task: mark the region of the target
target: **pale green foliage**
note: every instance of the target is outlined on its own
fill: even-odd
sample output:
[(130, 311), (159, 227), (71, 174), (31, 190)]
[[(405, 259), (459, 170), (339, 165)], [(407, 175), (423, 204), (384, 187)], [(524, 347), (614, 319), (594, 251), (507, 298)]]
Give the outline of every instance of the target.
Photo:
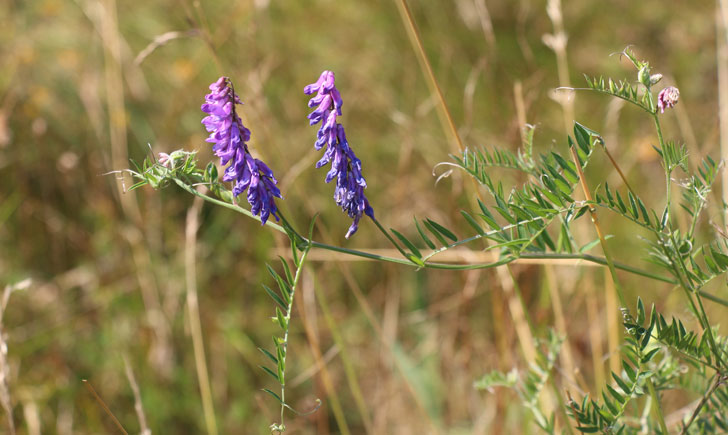
[(554, 433), (555, 413), (543, 410), (539, 403), (539, 396), (547, 383), (552, 374), (563, 338), (553, 331), (549, 330), (547, 339), (543, 344), (545, 349), (538, 349), (536, 360), (525, 373), (519, 373), (515, 368), (506, 374), (498, 371), (494, 371), (485, 375), (473, 384), (476, 389), (492, 391), (493, 387), (507, 387), (515, 390), (524, 405), (532, 414), (537, 425), (547, 433)]
[[(487, 233), (486, 237), (503, 244), (502, 254), (516, 257), (523, 251), (548, 248), (557, 252), (569, 252), (572, 243), (562, 244), (563, 240), (574, 240), (566, 224), (591, 207), (601, 208), (645, 229), (652, 235), (645, 239), (647, 260), (659, 266), (673, 277), (669, 281), (683, 290), (690, 309), (702, 327), (700, 332), (690, 331), (679, 318), (669, 321), (653, 307), (648, 316), (642, 301), (638, 299), (635, 317), (623, 306), (623, 323), (626, 333), (621, 372), (612, 374), (597, 400), (586, 395), (579, 401), (569, 398), (566, 406), (579, 431), (586, 433), (663, 433), (667, 428), (662, 412), (661, 391), (684, 387), (682, 380), (692, 376), (694, 390), (703, 395), (697, 405), (683, 416), (683, 430), (688, 433), (713, 433), (727, 430), (726, 413), (728, 397), (723, 386), (728, 368), (725, 362), (728, 340), (717, 335), (717, 328), (710, 323), (702, 303), (703, 289), (707, 283), (728, 271), (728, 243), (724, 235), (701, 245), (695, 239), (696, 225), (706, 205), (720, 166), (709, 157), (704, 158), (694, 174), (690, 169), (687, 146), (663, 141), (658, 115), (650, 88), (661, 79), (661, 75), (651, 75), (649, 63), (638, 60), (628, 48), (621, 53), (630, 60), (638, 71), (638, 80), (634, 85), (627, 81), (586, 77), (589, 89), (623, 99), (643, 109), (653, 117), (657, 129), (659, 144), (655, 149), (662, 159), (666, 183), (665, 207), (656, 212), (625, 182), (626, 191), (613, 190), (607, 183), (595, 189), (593, 203), (578, 206), (571, 195), (578, 179), (574, 166), (570, 166), (555, 152), (542, 156), (537, 164), (518, 155), (500, 150), (469, 152), (455, 159), (456, 163), (486, 188), (496, 203), (492, 207), (513, 229), (499, 232), (497, 238)], [(679, 184), (682, 189), (682, 209), (688, 215), (689, 228), (681, 229), (673, 220), (670, 193), (674, 181), (672, 175), (678, 168), (689, 175), (687, 180)], [(531, 408), (534, 402), (511, 372), (507, 375), (496, 372), (482, 378), (475, 387), (509, 386), (518, 392), (525, 406)], [(576, 124), (574, 131), (581, 165), (585, 167), (595, 145), (604, 143), (599, 135)], [(521, 171), (530, 177), (521, 188), (514, 188), (507, 196), (501, 183), (493, 182), (491, 168), (503, 168)], [(562, 235), (556, 245), (547, 243), (545, 229), (557, 215), (562, 219)], [(500, 225), (481, 202), (483, 217), (493, 230)], [(553, 425), (536, 415), (537, 424), (548, 433), (553, 432)], [(592, 248), (597, 241), (583, 246)]]
[[(523, 150), (516, 154), (503, 150), (492, 151), (482, 150), (473, 151), (466, 149), (461, 156), (452, 156), (455, 166), (465, 171), (485, 187), (494, 202), (490, 207), (478, 200), (479, 210), (475, 212), (461, 211), (462, 216), (476, 234), (460, 240), (451, 230), (430, 219), (422, 220), (422, 225), (415, 218), (415, 225), (424, 245), (436, 251), (424, 257), (419, 248), (401, 233), (393, 230), (398, 239), (409, 249), (408, 258), (422, 267), (434, 254), (480, 239), (487, 239), (493, 242), (485, 250), (499, 249), (502, 263), (512, 261), (525, 254), (552, 253), (573, 253), (576, 249), (569, 227), (570, 222), (582, 216), (587, 210), (585, 204), (575, 201), (572, 196), (579, 179), (578, 171), (573, 161), (556, 152), (541, 155), (537, 162), (531, 155), (532, 129)], [(582, 169), (586, 167), (595, 147), (602, 140), (597, 133), (577, 123), (574, 127), (575, 142), (569, 137), (569, 144), (576, 149)], [(508, 193), (502, 183), (494, 181), (489, 173), (490, 168), (512, 169), (523, 172), (531, 178), (520, 187), (514, 187)], [(549, 233), (551, 225), (556, 228)], [(439, 249), (435, 241), (440, 243)]]
[[(622, 371), (618, 373), (611, 372), (612, 384), (607, 384), (599, 400), (584, 397), (580, 403), (570, 398), (568, 405), (570, 414), (578, 423), (577, 429), (585, 433), (601, 432), (606, 433), (640, 433), (646, 430), (651, 433), (659, 431), (656, 424), (648, 419), (642, 419), (640, 424), (628, 424), (624, 417), (630, 403), (648, 394), (647, 382), (651, 382), (657, 391), (675, 387), (675, 379), (682, 374), (683, 370), (679, 360), (672, 357), (668, 349), (671, 328), (664, 323), (664, 318), (652, 308), (648, 320), (642, 300), (638, 299), (636, 319), (625, 312), (624, 326), (626, 333), (625, 343), (622, 349)], [(692, 338), (677, 340), (671, 350), (686, 355), (698, 355), (691, 346)], [(632, 422), (641, 421), (637, 417)]]

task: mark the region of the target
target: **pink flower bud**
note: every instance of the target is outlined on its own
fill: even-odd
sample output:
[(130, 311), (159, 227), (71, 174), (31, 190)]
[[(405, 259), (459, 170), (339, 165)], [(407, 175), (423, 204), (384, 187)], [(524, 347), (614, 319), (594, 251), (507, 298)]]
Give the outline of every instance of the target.
[(658, 107), (663, 114), (666, 108), (672, 108), (678, 102), (680, 94), (678, 88), (672, 86), (664, 89), (658, 94)]
[(158, 155), (158, 163), (165, 167), (169, 168), (171, 166), (172, 160), (169, 154), (162, 152), (161, 151)]

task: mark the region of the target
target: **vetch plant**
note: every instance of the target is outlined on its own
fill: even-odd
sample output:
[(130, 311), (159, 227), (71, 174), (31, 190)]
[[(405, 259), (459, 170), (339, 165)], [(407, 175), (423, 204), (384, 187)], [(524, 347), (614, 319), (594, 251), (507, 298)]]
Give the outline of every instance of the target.
[[(675, 433), (700, 433), (728, 431), (728, 394), (723, 386), (728, 378), (728, 339), (719, 335), (717, 325), (711, 322), (705, 308), (706, 300), (728, 308), (728, 302), (705, 290), (706, 285), (728, 271), (728, 243), (721, 233), (704, 242), (697, 240), (696, 229), (721, 165), (707, 156), (693, 172), (688, 162), (688, 146), (664, 140), (660, 120), (678, 101), (680, 91), (670, 85), (655, 98), (653, 89), (663, 78), (626, 48), (622, 54), (631, 61), (637, 72), (636, 82), (587, 77), (587, 89), (622, 99), (645, 111), (657, 129), (655, 151), (660, 155), (665, 176), (665, 196), (656, 209), (648, 206), (649, 185), (633, 190), (598, 132), (575, 122), (572, 136), (567, 137), (568, 154), (552, 151), (534, 154), (533, 129), (527, 134), (523, 149), (516, 153), (507, 150), (465, 149), (445, 164), (463, 171), (482, 188), (474, 210), (460, 211), (469, 235), (463, 236), (431, 219), (414, 219), (412, 230), (419, 240), (408, 238), (404, 231), (386, 230), (374, 216), (373, 207), (364, 193), (367, 184), (362, 174), (362, 165), (350, 145), (339, 121), (343, 102), (332, 71), (324, 71), (316, 82), (303, 88), (313, 110), (308, 116), (311, 125), (320, 124), (314, 148), (325, 151), (316, 168), (331, 164), (325, 182), (336, 181), (334, 200), (353, 221), (346, 235), (347, 239), (357, 231), (361, 218), (366, 214), (402, 257), (388, 257), (313, 240), (315, 215), (304, 237), (276, 206), (275, 198), (282, 197), (270, 167), (251, 156), (246, 144), (251, 134), (235, 111), (240, 102), (229, 78), (222, 77), (211, 86), (202, 110), (209, 115), (202, 121), (211, 136), (207, 139), (226, 170), (220, 182), (214, 163), (199, 169), (195, 153), (179, 150), (146, 161), (132, 173), (139, 181), (132, 188), (148, 184), (157, 189), (172, 183), (210, 203), (239, 212), (289, 236), (293, 267), (281, 257), (281, 273), (267, 266), (278, 290), (263, 286), (275, 304), (273, 319), (282, 332), (273, 339), (273, 350), (260, 349), (268, 364), (261, 368), (277, 383), (277, 390), (265, 389), (280, 405), (280, 420), (270, 425), (273, 432), (285, 431), (285, 410), (292, 410), (286, 391), (289, 344), (294, 297), (310, 250), (319, 249), (417, 268), (457, 270), (495, 268), (524, 259), (551, 260), (579, 260), (608, 267), (618, 296), (625, 333), (621, 367), (595, 397), (564, 389), (555, 376), (561, 337), (551, 332), (525, 374), (492, 372), (475, 383), (476, 389), (491, 389), (499, 385), (514, 388), (536, 423), (545, 433)], [(642, 296), (635, 302), (628, 301), (618, 274), (625, 273), (679, 288), (700, 329), (692, 332), (682, 321), (645, 308)], [(599, 217), (616, 216), (646, 230), (645, 253), (659, 271), (620, 260), (620, 252), (607, 245)], [(689, 388), (679, 383), (688, 375), (701, 390), (699, 400), (689, 409), (668, 410), (662, 396), (669, 389)], [(605, 157), (624, 181), (624, 188), (616, 189), (604, 182), (593, 188), (587, 176), (591, 160)], [(491, 261), (441, 262), (436, 257), (445, 251), (467, 248), (492, 254)], [(573, 230), (575, 221), (590, 216), (597, 240), (580, 240)], [(523, 183), (508, 187), (497, 176), (499, 170), (518, 171), (525, 175)], [(246, 191), (251, 210), (242, 207), (234, 198)], [(680, 208), (671, 202), (673, 188), (682, 189)], [(558, 406), (548, 409), (540, 398), (549, 393)], [(674, 171), (684, 171), (688, 181), (675, 182)], [(600, 244), (604, 256), (588, 253)], [(667, 418), (667, 411), (679, 414), (677, 419)], [(210, 192), (194, 188), (204, 184)], [(272, 214), (280, 224), (267, 220)], [(685, 220), (674, 217), (683, 212)]]
[(327, 148), (323, 156), (316, 164), (317, 169), (331, 162), (331, 168), (325, 178), (326, 183), (336, 179), (336, 186), (334, 197), (336, 204), (354, 220), (346, 234), (347, 239), (357, 231), (359, 222), (364, 213), (374, 220), (374, 212), (364, 193), (366, 182), (361, 172), (361, 163), (348, 143), (343, 126), (337, 122), (337, 116), (342, 114), (341, 108), (343, 104), (340, 94), (335, 85), (335, 77), (332, 71), (324, 71), (316, 82), (305, 87), (303, 92), (308, 95), (318, 92), (316, 96), (309, 100), (308, 107), (318, 106), (308, 117), (311, 125), (321, 124), (315, 144), (316, 150), (320, 150), (325, 144)]
[(276, 187), (277, 182), (271, 169), (261, 160), (253, 158), (248, 149), (246, 142), (250, 140), (251, 133), (243, 124), (236, 111), (236, 105), (243, 103), (235, 93), (232, 83), (228, 77), (220, 77), (216, 82), (210, 85), (211, 92), (205, 96), (206, 103), (201, 106), (202, 111), (209, 114), (202, 121), (210, 135), (206, 142), (214, 143), (213, 150), (219, 158), (222, 166), (229, 165), (226, 169), (223, 178), (225, 182), (236, 181), (231, 193), (236, 197), (248, 189), (247, 199), (251, 207), (251, 213), (256, 216), (260, 215), (261, 223), (265, 224), (270, 214), (279, 219), (276, 213), (277, 209), (274, 198), (282, 198), (280, 190)]

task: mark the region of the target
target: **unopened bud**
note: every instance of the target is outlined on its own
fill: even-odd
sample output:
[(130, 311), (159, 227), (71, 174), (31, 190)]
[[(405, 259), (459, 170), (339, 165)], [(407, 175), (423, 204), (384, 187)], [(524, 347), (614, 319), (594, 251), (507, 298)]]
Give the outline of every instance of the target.
[(172, 163), (172, 159), (169, 154), (162, 152), (161, 151), (158, 155), (158, 163), (163, 166), (169, 168), (170, 168)]
[(638, 73), (638, 81), (647, 87), (650, 87), (651, 85), (650, 69), (648, 65), (644, 65), (640, 69)]
[(653, 85), (657, 84), (662, 78), (663, 77), (662, 74), (657, 73), (650, 76), (650, 84)]

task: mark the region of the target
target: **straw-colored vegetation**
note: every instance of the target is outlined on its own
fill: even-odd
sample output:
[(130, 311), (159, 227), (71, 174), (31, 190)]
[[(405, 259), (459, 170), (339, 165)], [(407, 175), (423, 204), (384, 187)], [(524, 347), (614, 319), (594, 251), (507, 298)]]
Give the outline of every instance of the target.
[[(524, 124), (534, 125), (534, 153), (556, 150), (568, 156), (566, 137), (575, 120), (601, 133), (611, 155), (650, 208), (664, 207), (665, 183), (653, 123), (636, 108), (602, 95), (553, 90), (558, 87), (586, 87), (584, 75), (634, 79), (634, 68), (626, 58), (614, 55), (628, 45), (680, 91), (680, 103), (661, 118), (664, 135), (687, 145), (693, 169), (706, 154), (720, 161), (719, 91), (726, 94), (726, 40), (721, 4), (665, 1), (567, 2), (532, 0), (409, 1), (429, 70), (400, 1), (222, 1), (8, 0), (0, 9), (0, 288), (6, 288), (0, 309), (0, 428), (19, 433), (153, 433), (264, 433), (279, 416), (279, 406), (260, 389), (271, 388), (258, 347), (268, 347), (277, 330), (272, 303), (260, 284), (272, 284), (265, 265), (291, 256), (287, 237), (225, 208), (212, 206), (175, 187), (127, 191), (135, 180), (119, 172), (149, 155), (178, 149), (197, 150), (202, 165), (215, 160), (200, 122), (206, 86), (223, 74), (231, 77), (244, 103), (238, 110), (252, 134), (251, 149), (274, 169), (285, 200), (277, 202), (289, 220), (304, 229), (318, 212), (315, 238), (321, 242), (393, 256), (400, 255), (367, 219), (350, 241), (343, 238), (351, 221), (332, 203), (333, 186), (323, 184), (324, 170), (316, 170), (315, 131), (306, 120), (308, 98), (301, 91), (325, 69), (334, 70), (345, 102), (342, 120), (368, 180), (367, 195), (383, 225), (417, 238), (413, 215), (445, 224), (460, 236), (473, 233), (459, 210), (477, 210), (477, 185), (461, 170), (436, 181), (460, 146), (517, 149), (524, 142)], [(552, 380), (539, 398), (539, 406), (549, 409), (567, 396), (600, 395), (611, 370), (621, 371), (619, 349), (623, 333), (613, 281), (607, 268), (585, 261), (524, 259), (494, 270), (432, 271), (312, 249), (298, 281), (288, 346), (286, 401), (302, 413), (322, 406), (308, 416), (286, 415), (287, 433), (450, 434), (536, 433), (537, 427), (518, 395), (509, 389), (477, 390), (473, 383), (492, 370), (527, 369), (551, 327), (564, 337)], [(682, 294), (669, 284), (618, 271), (628, 307), (635, 308), (637, 297), (699, 330)], [(598, 210), (613, 258), (652, 272), (639, 236), (649, 232)], [(680, 390), (663, 395), (664, 419), (674, 429), (701, 397)], [(586, 178), (592, 187), (605, 183), (624, 192), (623, 180), (603, 153), (591, 161)], [(718, 230), (726, 233), (718, 183), (697, 233), (713, 238)], [(490, 262), (496, 257), (475, 247), (441, 253), (439, 262)], [(582, 246), (598, 237), (592, 222), (583, 218), (572, 228)], [(714, 324), (723, 319), (726, 307), (707, 301), (705, 308)], [(525, 181), (511, 173), (494, 170), (493, 177), (507, 185)], [(713, 281), (705, 290), (725, 299), (725, 280)], [(557, 428), (574, 427), (557, 412)], [(675, 214), (676, 224), (687, 226), (686, 215)]]

